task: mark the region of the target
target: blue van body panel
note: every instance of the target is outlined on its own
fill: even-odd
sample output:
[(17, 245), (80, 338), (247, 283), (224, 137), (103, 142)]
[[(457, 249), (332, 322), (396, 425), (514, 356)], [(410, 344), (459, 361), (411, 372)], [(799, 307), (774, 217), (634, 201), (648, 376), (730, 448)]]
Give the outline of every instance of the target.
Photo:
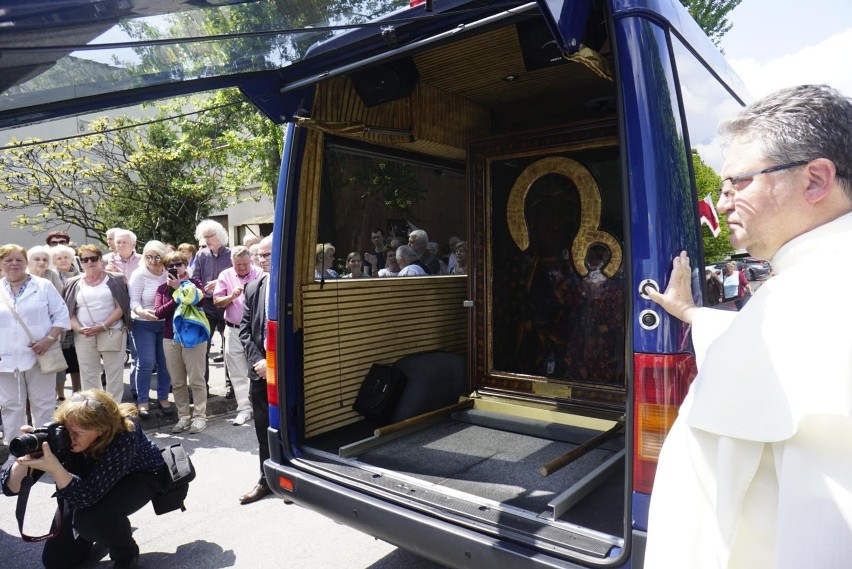
[[(624, 110), (625, 147), (629, 187), (633, 285), (630, 289), (637, 291), (642, 280), (651, 278), (661, 286), (665, 286), (673, 257), (684, 248), (693, 257), (697, 254), (699, 236), (695, 214), (697, 201), (692, 191), (683, 133), (665, 31), (641, 17), (619, 19), (615, 25)], [(636, 295), (632, 322), (635, 353), (671, 353), (685, 351), (686, 325), (668, 316), (657, 304)], [(638, 314), (649, 309), (658, 315), (660, 323), (656, 330), (647, 330), (640, 327)]]
[(642, 531), (647, 531), (648, 525), (648, 514), (651, 495), (637, 492), (632, 492), (632, 510), (633, 514), (632, 519), (633, 528)]

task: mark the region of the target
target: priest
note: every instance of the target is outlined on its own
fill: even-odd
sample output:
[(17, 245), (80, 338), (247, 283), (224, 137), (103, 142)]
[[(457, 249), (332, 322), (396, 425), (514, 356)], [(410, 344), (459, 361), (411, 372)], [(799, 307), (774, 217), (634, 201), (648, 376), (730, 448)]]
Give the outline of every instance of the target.
[(739, 313), (697, 307), (693, 302), (690, 260), (684, 251), (674, 259), (670, 281), (664, 293), (651, 293), (650, 297), (673, 316), (691, 325), (699, 372), (662, 449), (651, 499), (645, 568), (656, 569), (849, 567), (852, 559), (852, 334), (848, 331), (852, 318), (852, 265), (849, 261), (852, 239), (852, 100), (825, 85), (789, 87), (753, 103), (721, 126), (726, 148), (718, 210), (726, 215), (733, 247), (747, 249), (752, 256), (770, 260), (775, 273)]

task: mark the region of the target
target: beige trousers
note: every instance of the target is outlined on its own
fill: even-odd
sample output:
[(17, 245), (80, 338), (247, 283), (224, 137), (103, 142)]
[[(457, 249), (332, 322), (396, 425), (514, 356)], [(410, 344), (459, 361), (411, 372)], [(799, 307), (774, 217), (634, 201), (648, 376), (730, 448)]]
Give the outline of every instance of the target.
[[(103, 389), (101, 381), (101, 371), (103, 370), (106, 376), (106, 392), (117, 402), (121, 402), (124, 391), (124, 383), (123, 379), (125, 355), (125, 349), (109, 352), (98, 352), (97, 347), (97, 336), (88, 337), (82, 334), (75, 334), (75, 349), (77, 354), (81, 379), (81, 386), (83, 390), (94, 389)], [(126, 345), (126, 329), (121, 333), (125, 340), (121, 345)]]
[(225, 360), (229, 376), (234, 392), (238, 411), (251, 411), (251, 404), (249, 398), (249, 388), (248, 365), (244, 348), (239, 336), (239, 329), (230, 326), (226, 326), (225, 331)]
[(192, 390), (194, 410), (194, 417), (199, 418), (206, 418), (207, 388), (205, 381), (207, 342), (201, 343), (191, 348), (186, 348), (179, 344), (174, 343), (173, 339), (164, 339), (163, 344), (167, 367), (172, 380), (172, 390), (179, 418), (188, 418), (193, 415), (190, 409), (188, 388)]

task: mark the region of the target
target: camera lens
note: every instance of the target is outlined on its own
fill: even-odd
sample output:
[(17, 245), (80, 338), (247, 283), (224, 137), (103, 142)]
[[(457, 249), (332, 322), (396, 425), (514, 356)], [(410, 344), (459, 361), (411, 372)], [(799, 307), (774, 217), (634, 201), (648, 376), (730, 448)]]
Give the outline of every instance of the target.
[(17, 457), (21, 457), (27, 455), (41, 452), (41, 442), (47, 440), (47, 435), (43, 433), (35, 434), (23, 434), (11, 440), (9, 444), (9, 450), (11, 454)]

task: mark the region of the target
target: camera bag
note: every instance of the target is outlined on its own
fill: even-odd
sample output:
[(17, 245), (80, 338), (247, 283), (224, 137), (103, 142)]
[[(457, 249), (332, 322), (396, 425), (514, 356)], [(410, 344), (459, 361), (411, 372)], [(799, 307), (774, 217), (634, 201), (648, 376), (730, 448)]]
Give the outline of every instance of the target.
[(179, 509), (185, 511), (184, 501), (188, 493), (189, 483), (195, 478), (196, 474), (194, 467), (186, 450), (179, 443), (160, 449), (165, 465), (161, 479), (162, 491), (151, 501), (157, 516)]

